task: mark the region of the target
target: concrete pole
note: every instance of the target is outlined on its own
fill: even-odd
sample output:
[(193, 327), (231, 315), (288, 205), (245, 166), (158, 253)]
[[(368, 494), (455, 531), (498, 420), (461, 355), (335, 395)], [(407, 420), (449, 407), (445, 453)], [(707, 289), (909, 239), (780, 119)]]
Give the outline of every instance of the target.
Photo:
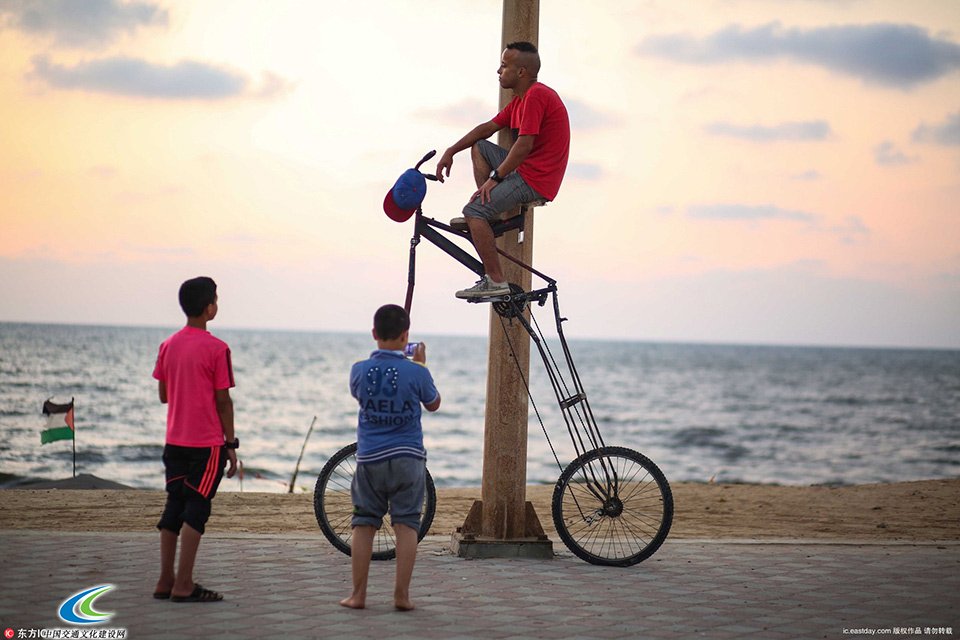
[[(536, 513), (526, 507), (525, 495), (527, 451), (528, 398), (523, 379), (529, 379), (530, 343), (529, 336), (519, 322), (501, 321), (500, 315), (490, 308), (488, 369), (482, 489), (482, 515), (480, 532), (483, 537), (503, 540), (527, 537), (541, 528), (539, 522), (527, 523), (530, 516), (536, 521)], [(539, 0), (503, 0), (502, 49), (510, 42), (521, 41), (538, 42)], [(533, 208), (528, 211), (522, 234), (516, 229), (498, 238), (498, 248), (528, 264), (533, 264)], [(518, 284), (526, 290), (531, 289), (531, 274), (509, 261), (500, 259), (507, 281)], [(499, 134), (498, 144), (507, 148), (513, 143), (511, 131), (504, 129)], [(500, 108), (504, 107), (513, 97), (512, 91), (500, 89)]]

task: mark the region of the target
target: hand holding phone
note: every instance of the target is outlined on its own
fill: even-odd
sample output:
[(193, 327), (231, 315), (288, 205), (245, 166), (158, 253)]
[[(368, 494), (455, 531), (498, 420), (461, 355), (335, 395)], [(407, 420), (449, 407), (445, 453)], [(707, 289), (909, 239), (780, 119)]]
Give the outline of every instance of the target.
[(425, 363), (425, 343), (421, 342), (410, 342), (405, 347), (403, 351), (405, 356), (417, 362)]

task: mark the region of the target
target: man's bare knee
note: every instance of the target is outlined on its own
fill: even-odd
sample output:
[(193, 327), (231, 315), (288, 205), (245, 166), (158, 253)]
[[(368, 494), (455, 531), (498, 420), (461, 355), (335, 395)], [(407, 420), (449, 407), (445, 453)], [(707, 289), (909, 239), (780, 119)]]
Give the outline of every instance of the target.
[(491, 168), (480, 150), (479, 142), (473, 144), (471, 148), (471, 156), (476, 184), (478, 188), (489, 178)]

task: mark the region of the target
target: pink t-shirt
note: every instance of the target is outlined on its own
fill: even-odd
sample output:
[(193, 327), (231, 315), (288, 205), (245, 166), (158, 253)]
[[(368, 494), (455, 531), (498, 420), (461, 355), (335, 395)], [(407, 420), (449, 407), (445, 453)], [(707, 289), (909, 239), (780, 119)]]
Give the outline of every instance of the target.
[(536, 135), (532, 150), (516, 170), (531, 188), (549, 200), (553, 200), (558, 193), (568, 162), (570, 139), (570, 129), (567, 111), (558, 94), (547, 86), (537, 82), (530, 87), (522, 98), (516, 96), (492, 121), (500, 126), (512, 128), (515, 137), (521, 135)]
[(195, 447), (221, 446), (224, 442), (224, 436), (219, 416), (216, 409), (215, 391), (235, 387), (229, 347), (226, 343), (203, 330), (187, 326), (161, 343), (153, 375), (154, 378), (165, 383), (168, 403), (166, 443), (180, 446)]

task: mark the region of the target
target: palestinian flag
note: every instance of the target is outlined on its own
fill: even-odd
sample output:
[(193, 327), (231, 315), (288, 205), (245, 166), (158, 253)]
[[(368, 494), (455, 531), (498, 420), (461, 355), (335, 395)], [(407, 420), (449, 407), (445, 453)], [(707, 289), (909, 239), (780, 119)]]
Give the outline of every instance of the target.
[(47, 418), (46, 428), (41, 433), (41, 444), (68, 439), (74, 439), (75, 435), (74, 416), (74, 399), (67, 404), (56, 404), (47, 399), (44, 403), (42, 412)]

